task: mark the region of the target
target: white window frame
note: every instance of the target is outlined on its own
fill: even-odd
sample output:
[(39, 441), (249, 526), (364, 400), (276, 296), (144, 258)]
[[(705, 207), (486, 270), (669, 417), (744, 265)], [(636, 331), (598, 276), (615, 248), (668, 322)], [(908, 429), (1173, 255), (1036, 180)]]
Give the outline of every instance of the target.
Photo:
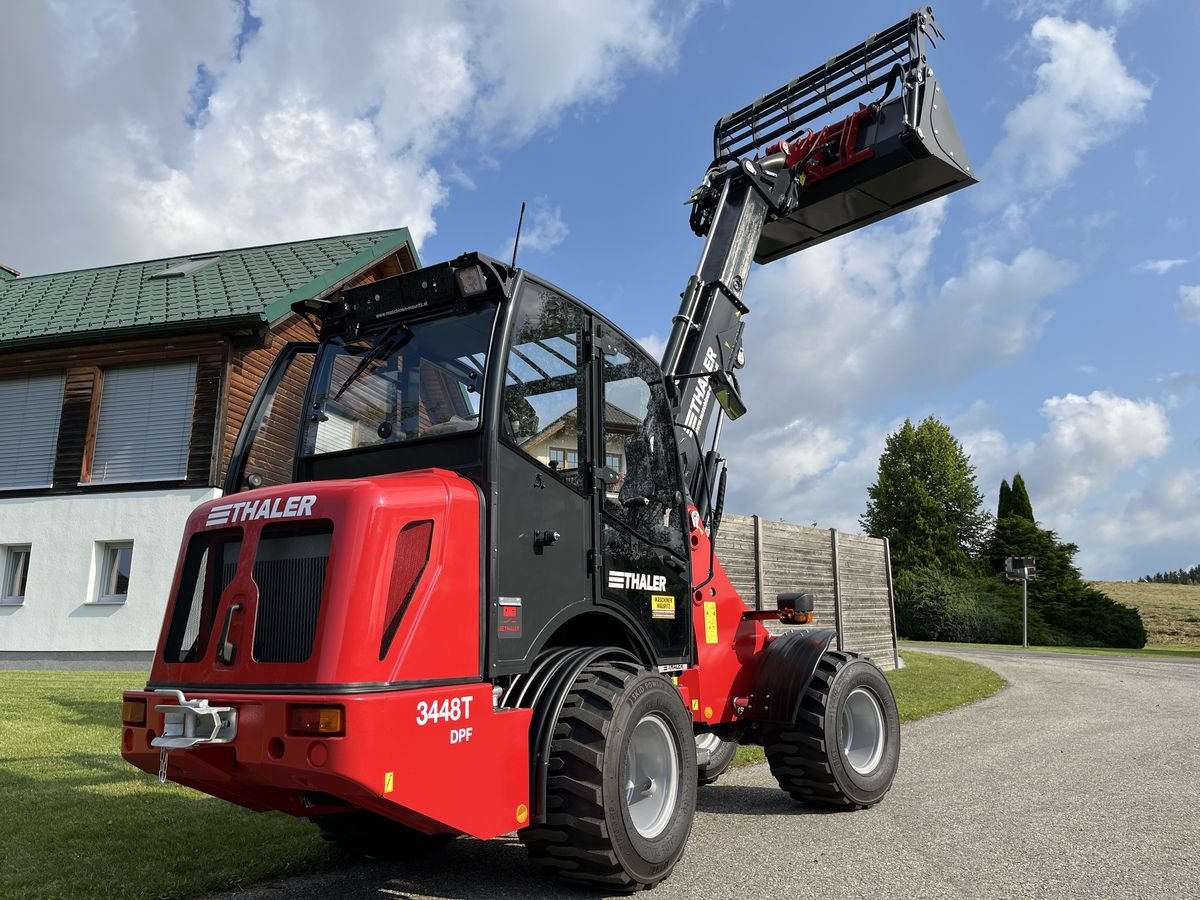
[[(0, 586), (0, 605), (7, 606), (16, 606), (23, 605), (28, 591), (29, 566), (32, 558), (32, 544), (12, 544), (3, 547), (3, 582)], [(21, 594), (10, 593), (10, 588), (15, 579), (18, 565), (18, 557), (24, 555), (23, 563), (25, 584)]]
[(132, 540), (98, 542), (96, 556), (96, 592), (92, 603), (99, 605), (124, 605), (128, 600), (128, 583), (124, 594), (112, 593), (107, 589), (113, 581), (115, 565), (121, 551), (126, 549), (130, 550), (130, 570), (128, 578), (131, 583), (133, 571), (132, 564), (134, 544)]

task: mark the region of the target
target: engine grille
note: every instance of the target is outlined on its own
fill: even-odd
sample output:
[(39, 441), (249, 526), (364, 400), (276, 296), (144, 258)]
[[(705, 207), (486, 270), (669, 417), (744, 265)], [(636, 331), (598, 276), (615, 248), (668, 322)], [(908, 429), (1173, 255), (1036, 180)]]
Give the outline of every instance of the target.
[(260, 593), (254, 637), (253, 656), (257, 662), (293, 663), (306, 661), (311, 654), (323, 595), (332, 533), (332, 523), (323, 523), (299, 528), (289, 525), (268, 526), (264, 529), (258, 545), (252, 575)]

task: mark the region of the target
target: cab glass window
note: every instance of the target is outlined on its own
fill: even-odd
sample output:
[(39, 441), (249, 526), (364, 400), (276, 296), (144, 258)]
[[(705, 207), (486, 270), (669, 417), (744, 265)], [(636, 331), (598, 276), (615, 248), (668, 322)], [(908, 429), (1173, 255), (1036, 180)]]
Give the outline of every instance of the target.
[(682, 505), (675, 447), (674, 428), (660, 366), (623, 338), (612, 333), (605, 341), (607, 349), (603, 357), (603, 442), (608, 477), (603, 508), (612, 517), (650, 542), (683, 554)]
[(500, 413), (500, 437), (553, 471), (559, 477), (578, 490), (586, 490), (585, 470), (587, 442), (584, 391), (585, 380), (584, 337), (587, 319), (578, 305), (532, 283), (523, 293), (514, 322)]

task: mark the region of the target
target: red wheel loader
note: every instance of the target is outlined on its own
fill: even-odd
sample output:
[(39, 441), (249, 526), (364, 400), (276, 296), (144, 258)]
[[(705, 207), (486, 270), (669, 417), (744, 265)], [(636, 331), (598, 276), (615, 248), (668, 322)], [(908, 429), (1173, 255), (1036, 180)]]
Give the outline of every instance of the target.
[[(811, 598), (800, 592), (779, 595), (777, 612), (748, 612), (716, 555), (726, 474), (717, 449), (722, 421), (746, 411), (737, 387), (749, 270), (975, 182), (925, 50), (939, 32), (927, 7), (716, 123), (713, 162), (692, 197), (691, 226), (705, 241), (699, 265), (687, 283), (664, 357), (658, 362), (600, 313), (531, 273), (476, 253), (295, 305), (315, 325), (319, 341), (285, 346), (257, 393), (233, 454), (223, 497), (199, 506), (189, 519), (149, 683), (123, 696), (123, 756), (140, 769), (246, 807), (308, 817), (332, 840), (370, 854), (413, 854), (463, 834), (485, 839), (516, 830), (536, 866), (558, 877), (620, 891), (652, 887), (672, 873), (691, 830), (698, 786), (721, 775), (736, 743), (762, 744), (780, 787), (801, 802), (853, 810), (877, 803), (890, 788), (899, 755), (898, 715), (888, 684), (872, 661), (830, 648), (833, 631), (811, 629)], [(767, 617), (797, 627), (767, 631)]]

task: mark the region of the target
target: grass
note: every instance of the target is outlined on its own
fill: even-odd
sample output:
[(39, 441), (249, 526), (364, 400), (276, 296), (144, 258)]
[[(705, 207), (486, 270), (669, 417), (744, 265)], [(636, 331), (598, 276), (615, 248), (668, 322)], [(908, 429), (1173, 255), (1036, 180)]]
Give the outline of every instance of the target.
[[(126, 764), (119, 755), (120, 690), (145, 680), (143, 674), (102, 672), (0, 672), (0, 820), (6, 824), (0, 845), (0, 899), (21, 898), (130, 898), (182, 898), (331, 867), (346, 858), (321, 840), (309, 823), (276, 813), (258, 814), (171, 784), (166, 785)], [(908, 669), (887, 674), (896, 694), (902, 721), (919, 718), (993, 694), (1004, 682), (987, 668), (948, 657), (908, 652)], [(742, 747), (736, 765), (762, 758), (761, 748)]]
[[(900, 720), (906, 722), (922, 718), (989, 697), (998, 691), (1005, 683), (1001, 677), (986, 667), (952, 657), (906, 650), (903, 655), (906, 668), (885, 673), (896, 697)], [(765, 758), (763, 748), (756, 746), (740, 746), (731, 766), (738, 766), (761, 761)]]
[(180, 898), (327, 867), (341, 858), (307, 822), (277, 813), (257, 814), (172, 784), (166, 785), (126, 764), (119, 754), (120, 690), (144, 682), (144, 673), (80, 672), (0, 672), (0, 818), (5, 824), (0, 850), (0, 898)]
[(1130, 582), (1097, 582), (1090, 584), (1120, 603), (1136, 607), (1141, 614), (1146, 628), (1150, 645), (1182, 646), (1200, 650), (1200, 585), (1153, 584)]
[[(1105, 656), (1157, 658), (1200, 658), (1200, 646), (1149, 645), (1141, 649), (1076, 646), (1032, 646), (1028, 649), (1032, 651)], [(1012, 650), (1021, 648), (1015, 645), (956, 642), (936, 642), (903, 640), (906, 646), (935, 648), (942, 647), (957, 647), (971, 649), (997, 649)]]

